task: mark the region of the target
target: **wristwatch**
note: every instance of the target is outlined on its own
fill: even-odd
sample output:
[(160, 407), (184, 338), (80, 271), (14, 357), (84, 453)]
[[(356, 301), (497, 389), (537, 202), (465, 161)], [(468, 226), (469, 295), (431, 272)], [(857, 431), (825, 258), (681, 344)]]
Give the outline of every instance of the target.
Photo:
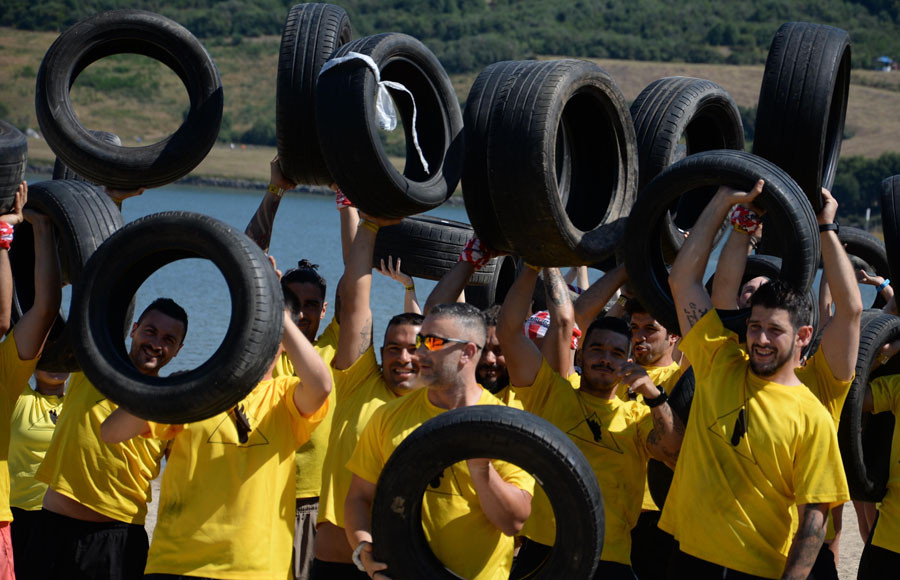
[(651, 408), (656, 407), (663, 404), (667, 402), (668, 397), (665, 391), (662, 386), (657, 386), (659, 393), (657, 397), (650, 399), (644, 396), (644, 402), (647, 406)]
[(367, 571), (361, 560), (361, 554), (363, 547), (367, 544), (371, 544), (371, 542), (366, 541), (362, 541), (358, 545), (353, 552), (351, 557), (352, 561), (360, 571), (365, 572)]
[(836, 219), (833, 223), (827, 224), (821, 224), (818, 226), (820, 234), (821, 233), (829, 231), (833, 231), (837, 234), (839, 234), (839, 224)]

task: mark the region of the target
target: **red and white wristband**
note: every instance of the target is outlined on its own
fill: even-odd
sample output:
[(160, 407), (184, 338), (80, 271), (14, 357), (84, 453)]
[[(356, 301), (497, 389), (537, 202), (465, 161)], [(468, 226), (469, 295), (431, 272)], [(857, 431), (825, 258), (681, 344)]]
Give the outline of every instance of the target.
[(13, 226), (5, 222), (0, 222), (0, 249), (9, 250), (12, 242), (14, 234), (14, 230)]
[(759, 228), (761, 224), (761, 219), (753, 210), (741, 205), (735, 206), (730, 215), (730, 221), (734, 229), (752, 236)]
[(472, 237), (466, 244), (459, 257), (459, 261), (472, 263), (476, 270), (480, 270), (494, 257), (492, 251), (484, 245), (478, 237)]

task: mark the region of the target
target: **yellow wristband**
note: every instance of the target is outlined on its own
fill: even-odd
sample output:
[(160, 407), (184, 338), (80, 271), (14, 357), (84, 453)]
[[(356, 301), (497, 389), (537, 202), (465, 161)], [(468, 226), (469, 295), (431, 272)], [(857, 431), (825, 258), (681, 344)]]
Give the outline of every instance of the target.
[(267, 192), (275, 195), (280, 198), (284, 194), (284, 189), (283, 189), (272, 183), (270, 183), (267, 188)]
[(524, 265), (528, 268), (532, 269), (534, 271), (539, 273), (542, 271), (542, 267), (533, 265), (529, 263), (525, 262), (524, 261)]
[(405, 286), (405, 290), (408, 291), (413, 291), (415, 290), (415, 286), (413, 285), (408, 285), (410, 286)]
[(368, 220), (364, 219), (360, 221), (360, 227), (363, 227), (377, 234), (380, 228), (380, 225)]

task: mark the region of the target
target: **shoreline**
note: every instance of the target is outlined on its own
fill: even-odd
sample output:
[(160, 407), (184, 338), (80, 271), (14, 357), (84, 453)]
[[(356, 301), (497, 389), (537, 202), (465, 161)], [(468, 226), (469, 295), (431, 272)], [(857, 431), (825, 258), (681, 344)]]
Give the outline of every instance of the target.
[[(237, 179), (195, 175), (188, 175), (172, 183), (175, 184), (193, 186), (265, 191), (268, 186), (268, 182), (249, 179)], [(330, 188), (304, 185), (299, 185), (290, 192), (297, 193), (330, 196), (334, 195)], [(26, 167), (26, 172), (45, 176), (51, 178), (54, 166), (28, 163)], [(454, 206), (464, 206), (462, 196), (454, 194), (448, 199), (444, 203)]]

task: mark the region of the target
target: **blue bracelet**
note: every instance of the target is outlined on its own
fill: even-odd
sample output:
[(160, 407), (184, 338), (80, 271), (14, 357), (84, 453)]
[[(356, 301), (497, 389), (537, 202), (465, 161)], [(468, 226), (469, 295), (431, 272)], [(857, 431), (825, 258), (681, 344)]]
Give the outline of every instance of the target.
[(891, 283), (890, 279), (885, 279), (883, 283), (882, 283), (876, 287), (876, 291), (879, 292), (883, 290), (883, 289)]

